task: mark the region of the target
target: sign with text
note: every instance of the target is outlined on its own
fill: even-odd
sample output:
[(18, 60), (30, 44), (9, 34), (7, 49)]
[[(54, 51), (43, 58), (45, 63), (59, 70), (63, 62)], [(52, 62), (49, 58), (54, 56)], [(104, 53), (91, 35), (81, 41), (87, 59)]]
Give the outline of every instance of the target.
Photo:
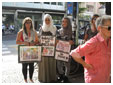
[(71, 46), (69, 42), (60, 40), (59, 41), (57, 44), (56, 49), (55, 59), (64, 61), (68, 62), (69, 58), (69, 55)]
[(54, 55), (55, 51), (54, 53), (55, 49), (55, 36), (41, 36), (41, 40), (42, 50), (42, 56), (54, 56)]

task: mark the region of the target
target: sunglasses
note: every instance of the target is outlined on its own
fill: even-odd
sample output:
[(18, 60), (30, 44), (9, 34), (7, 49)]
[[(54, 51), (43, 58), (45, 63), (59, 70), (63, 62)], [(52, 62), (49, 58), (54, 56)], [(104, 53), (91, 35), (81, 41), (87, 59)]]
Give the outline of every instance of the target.
[(103, 26), (101, 27), (107, 28), (108, 31), (111, 31), (111, 26)]
[(26, 22), (26, 24), (30, 24), (32, 22)]

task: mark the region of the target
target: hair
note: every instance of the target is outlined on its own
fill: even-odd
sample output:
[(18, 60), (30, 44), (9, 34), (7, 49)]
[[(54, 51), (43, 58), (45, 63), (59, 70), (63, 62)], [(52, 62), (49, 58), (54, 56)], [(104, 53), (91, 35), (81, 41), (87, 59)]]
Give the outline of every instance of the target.
[(111, 22), (111, 16), (109, 15), (103, 15), (101, 18), (99, 25), (101, 26), (105, 24), (106, 22), (106, 21), (110, 20)]
[(101, 18), (102, 17), (98, 17), (95, 22), (96, 28), (97, 30), (99, 25), (100, 24)]
[(70, 19), (66, 16), (64, 16), (62, 20), (63, 21), (65, 19), (67, 19), (67, 27), (68, 29), (72, 29), (72, 27)]
[(107, 20), (110, 20), (111, 22), (111, 16), (109, 15), (104, 15), (102, 16), (97, 18), (95, 23), (97, 30), (99, 25), (100, 26), (101, 26), (105, 24)]
[(36, 30), (34, 29), (32, 19), (30, 17), (26, 17), (23, 21), (22, 25), (22, 29), (23, 29), (26, 35), (28, 35), (25, 24), (27, 20), (28, 21), (31, 21), (31, 25), (30, 30), (34, 30), (32, 31)]
[[(62, 20), (62, 22), (65, 18), (67, 21), (67, 25), (66, 29), (62, 29), (64, 30), (64, 34), (69, 34), (67, 35), (72, 36), (72, 27), (70, 19), (66, 16), (64, 16)], [(62, 28), (63, 28), (63, 27), (62, 26)]]
[(98, 14), (94, 14), (92, 18), (91, 19), (91, 23), (93, 23), (93, 19), (97, 17), (99, 17), (99, 15)]

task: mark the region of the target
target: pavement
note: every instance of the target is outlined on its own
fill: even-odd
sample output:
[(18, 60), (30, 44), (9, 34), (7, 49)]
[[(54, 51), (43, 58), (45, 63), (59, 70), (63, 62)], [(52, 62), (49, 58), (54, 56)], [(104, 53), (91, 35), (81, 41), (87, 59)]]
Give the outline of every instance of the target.
[[(24, 80), (22, 73), (22, 64), (20, 63), (18, 63), (18, 51), (16, 43), (16, 36), (18, 35), (14, 34), (10, 34), (2, 36), (2, 83), (25, 83)], [(75, 74), (77, 75), (70, 76), (70, 83), (84, 83), (84, 79), (83, 74), (77, 74), (79, 75)], [(38, 67), (36, 67), (34, 71), (34, 73), (33, 77), (34, 83), (40, 83), (38, 80)], [(27, 82), (31, 83), (30, 81)]]

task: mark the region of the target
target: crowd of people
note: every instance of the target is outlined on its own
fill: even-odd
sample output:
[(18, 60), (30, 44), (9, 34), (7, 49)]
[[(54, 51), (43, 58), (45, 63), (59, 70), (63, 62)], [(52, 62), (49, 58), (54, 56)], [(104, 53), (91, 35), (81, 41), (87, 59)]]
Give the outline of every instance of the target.
[[(76, 62), (80, 63), (84, 67), (85, 71), (84, 77), (85, 83), (110, 83), (111, 65), (111, 16), (107, 15), (100, 16), (96, 15), (94, 15), (91, 20), (91, 29), (88, 29), (86, 32), (84, 40), (85, 40), (85, 43), (77, 47), (78, 48), (71, 49), (70, 56), (69, 55), (70, 58), (68, 62), (57, 60), (53, 57), (47, 56), (48, 57), (41, 56), (42, 60), (38, 64), (39, 70), (37, 76), (39, 81), (44, 83), (48, 83), (60, 81), (65, 82), (69, 81), (68, 77), (69, 75), (70, 69), (69, 67), (71, 58), (73, 58)], [(52, 18), (50, 14), (46, 14), (44, 17), (43, 24), (40, 28), (39, 33), (38, 35), (36, 31), (34, 28), (33, 23), (31, 18), (27, 17), (23, 20), (22, 27), (20, 31), (19, 31), (17, 35), (16, 44), (21, 45), (32, 46), (39, 45), (41, 36), (56, 36), (56, 41), (55, 46), (59, 41), (60, 40), (64, 40), (70, 43), (71, 46), (75, 45), (74, 44), (74, 42), (72, 38), (72, 27), (70, 19), (66, 16), (62, 19), (62, 21), (61, 25), (62, 25), (61, 29), (57, 30), (53, 23), (53, 22)], [(34, 82), (32, 78), (33, 77), (34, 67), (34, 63), (32, 62), (29, 63), (22, 63), (22, 72), (26, 83), (28, 82), (27, 77), (27, 68), (29, 65), (29, 78), (31, 82)], [(81, 57), (85, 56), (85, 60)], [(57, 75), (57, 70), (60, 73), (58, 74)], [(58, 68), (58, 70), (55, 69)]]

